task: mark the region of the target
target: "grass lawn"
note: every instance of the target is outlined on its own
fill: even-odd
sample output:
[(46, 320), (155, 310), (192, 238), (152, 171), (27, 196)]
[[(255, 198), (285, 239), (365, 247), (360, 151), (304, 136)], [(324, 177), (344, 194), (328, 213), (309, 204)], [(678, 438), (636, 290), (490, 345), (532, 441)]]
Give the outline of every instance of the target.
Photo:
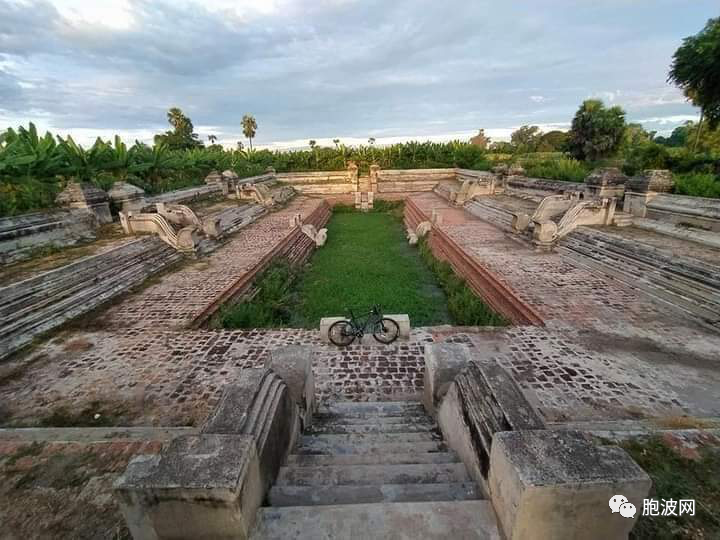
[(348, 309), (352, 309), (356, 316), (364, 317), (373, 305), (378, 304), (385, 314), (408, 313), (413, 327), (445, 324), (468, 325), (503, 325), (507, 323), (470, 290), (463, 280), (456, 276), (448, 263), (435, 259), (424, 241), (418, 247), (407, 244), (402, 217), (402, 204), (378, 201), (375, 210), (367, 213), (357, 212), (350, 207), (336, 206), (328, 227), (328, 239), (325, 246), (315, 251), (308, 264), (301, 268), (293, 268), (286, 260), (277, 259), (253, 282), (257, 293), (250, 301), (226, 306), (212, 324), (217, 327), (232, 328), (278, 328), (282, 327), (317, 328), (322, 317), (348, 315)]
[[(681, 456), (658, 437), (647, 441), (630, 441), (623, 444), (625, 448), (652, 479), (654, 485), (648, 498), (671, 500), (696, 499), (696, 512), (694, 516), (641, 516), (630, 536), (631, 539), (640, 540), (703, 539), (720, 538), (720, 448), (707, 447), (702, 449), (697, 459), (689, 459)], [(638, 507), (638, 512), (642, 514), (642, 509)]]
[(451, 323), (445, 295), (431, 271), (421, 261), (417, 248), (408, 244), (402, 223), (396, 213), (367, 212), (336, 212), (330, 220), (326, 245), (315, 252), (296, 285), (299, 303), (291, 321), (292, 326), (316, 327), (321, 317), (347, 315), (347, 307), (355, 310), (356, 314), (366, 311), (374, 304), (379, 304), (384, 313), (408, 313), (413, 326), (444, 324)]

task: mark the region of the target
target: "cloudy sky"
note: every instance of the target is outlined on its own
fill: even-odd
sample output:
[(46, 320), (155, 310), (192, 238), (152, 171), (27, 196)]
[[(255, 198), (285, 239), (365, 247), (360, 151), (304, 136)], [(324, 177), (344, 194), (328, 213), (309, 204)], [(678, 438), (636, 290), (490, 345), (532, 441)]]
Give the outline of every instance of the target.
[(243, 113), (255, 114), (259, 126), (256, 144), (289, 147), (304, 145), (310, 137), (324, 143), (336, 137), (350, 143), (374, 137), (381, 143), (411, 138), (430, 139), (466, 138), (482, 127), (496, 139), (506, 138), (513, 128), (525, 124), (566, 128), (581, 100), (594, 96), (627, 109), (629, 120), (642, 122), (647, 128), (665, 132), (698, 114), (666, 80), (670, 58), (684, 37), (699, 32), (708, 18), (720, 15), (718, 0), (243, 0), (0, 0), (0, 128), (33, 122), (44, 129), (71, 134), (84, 143), (118, 133), (128, 140), (151, 140), (153, 134), (166, 129), (165, 112), (174, 105), (184, 109), (203, 138), (214, 133), (227, 146), (242, 138), (240, 124)]

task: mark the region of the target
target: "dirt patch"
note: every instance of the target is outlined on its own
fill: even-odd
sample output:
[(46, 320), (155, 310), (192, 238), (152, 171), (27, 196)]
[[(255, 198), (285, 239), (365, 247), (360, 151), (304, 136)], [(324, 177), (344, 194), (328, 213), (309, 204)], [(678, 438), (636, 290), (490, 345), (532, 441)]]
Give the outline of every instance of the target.
[(1, 537), (20, 538), (126, 539), (131, 538), (112, 493), (112, 484), (125, 468), (132, 456), (138, 453), (158, 453), (162, 444), (113, 442), (85, 444), (75, 443), (20, 443), (0, 445), (0, 521), (3, 525)]

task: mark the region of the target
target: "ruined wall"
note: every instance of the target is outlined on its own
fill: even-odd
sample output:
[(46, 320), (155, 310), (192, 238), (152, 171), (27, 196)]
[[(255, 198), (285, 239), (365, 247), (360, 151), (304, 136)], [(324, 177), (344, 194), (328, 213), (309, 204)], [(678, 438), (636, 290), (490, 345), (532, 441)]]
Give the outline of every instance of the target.
[(0, 219), (0, 265), (24, 259), (32, 255), (35, 250), (41, 247), (50, 245), (59, 247), (72, 245), (83, 240), (91, 240), (95, 238), (95, 230), (98, 224), (96, 216), (90, 210), (61, 210), (28, 214)]
[(377, 185), (377, 193), (409, 193), (427, 191), (432, 191), (437, 184), (443, 182), (452, 182), (456, 181), (456, 169), (446, 168), (448, 169), (419, 169), (397, 170), (380, 170), (378, 174)]
[(276, 179), (280, 182), (287, 184), (291, 186), (301, 193), (309, 195), (338, 195), (354, 193), (356, 190), (356, 182), (352, 181), (347, 171), (322, 171), (316, 172), (280, 173), (276, 174)]

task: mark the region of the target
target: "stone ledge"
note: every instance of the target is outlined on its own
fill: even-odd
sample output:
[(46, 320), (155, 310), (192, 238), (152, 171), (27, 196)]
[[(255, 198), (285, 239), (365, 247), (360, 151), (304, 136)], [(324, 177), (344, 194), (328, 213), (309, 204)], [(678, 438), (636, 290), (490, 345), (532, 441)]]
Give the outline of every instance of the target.
[[(642, 509), (642, 503), (651, 486), (651, 479), (622, 448), (594, 446), (581, 432), (537, 430), (496, 433), (493, 439), (489, 481), (491, 498), (506, 537), (510, 539), (546, 539), (558, 540), (580, 538), (591, 539), (626, 538)], [(638, 510), (634, 518), (626, 518), (610, 511), (609, 500), (616, 495), (624, 495)]]
[(255, 520), (255, 515), (262, 501), (262, 494), (259, 465), (253, 436), (204, 434), (179, 437), (172, 441), (167, 450), (160, 455), (141, 455), (134, 458), (113, 487), (133, 538), (163, 539), (178, 538), (247, 538)]

